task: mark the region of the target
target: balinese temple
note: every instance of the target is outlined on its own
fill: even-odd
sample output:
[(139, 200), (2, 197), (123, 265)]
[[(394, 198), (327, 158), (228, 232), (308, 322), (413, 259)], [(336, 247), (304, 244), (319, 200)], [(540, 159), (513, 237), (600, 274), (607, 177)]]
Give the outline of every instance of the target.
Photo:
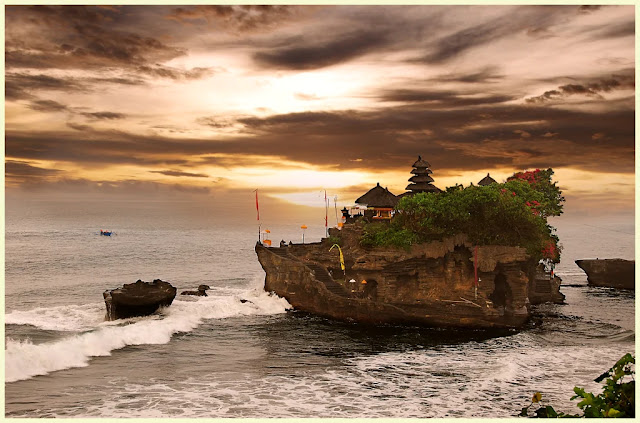
[(495, 183), (497, 183), (498, 182), (491, 177), (490, 177), (489, 173), (486, 174), (488, 175), (478, 182), (478, 185), (482, 186), (486, 186)]
[(414, 176), (409, 179), (410, 184), (405, 188), (409, 191), (401, 195), (411, 195), (422, 192), (440, 192), (442, 191), (431, 183), (435, 180), (429, 175), (432, 174), (429, 163), (418, 156), (418, 160), (412, 165), (413, 168), (411, 172)]
[(368, 206), (364, 216), (376, 220), (390, 220), (392, 216), (392, 211), (399, 200), (400, 199), (385, 188), (381, 187), (378, 182), (377, 185), (355, 201), (356, 204)]

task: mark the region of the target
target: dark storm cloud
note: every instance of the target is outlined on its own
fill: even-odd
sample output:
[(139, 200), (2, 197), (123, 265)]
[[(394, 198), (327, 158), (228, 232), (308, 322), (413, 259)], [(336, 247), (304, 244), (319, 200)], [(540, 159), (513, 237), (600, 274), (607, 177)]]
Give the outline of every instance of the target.
[(205, 174), (199, 173), (193, 173), (180, 171), (170, 170), (164, 170), (162, 171), (150, 171), (150, 173), (153, 173), (162, 174), (167, 176), (182, 177), (207, 178), (210, 176)]
[(595, 97), (599, 97), (600, 93), (609, 92), (613, 90), (631, 89), (635, 89), (635, 71), (632, 69), (625, 69), (616, 74), (599, 78), (593, 78), (580, 84), (572, 83), (559, 86), (557, 89), (547, 91), (540, 96), (532, 97), (525, 99), (529, 103), (542, 103), (578, 94)]
[(253, 55), (254, 60), (262, 65), (278, 69), (297, 70), (305, 70), (316, 69), (333, 65), (358, 57), (388, 44), (389, 40), (385, 34), (374, 31), (359, 31), (354, 33), (344, 34), (334, 39), (323, 41), (312, 40), (314, 41), (305, 40), (291, 47), (285, 47), (258, 52)]

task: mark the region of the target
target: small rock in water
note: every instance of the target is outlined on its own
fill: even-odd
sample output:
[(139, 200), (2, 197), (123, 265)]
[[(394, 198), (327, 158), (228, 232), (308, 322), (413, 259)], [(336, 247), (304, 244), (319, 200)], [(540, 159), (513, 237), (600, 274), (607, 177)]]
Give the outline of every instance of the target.
[(103, 294), (107, 311), (107, 320), (112, 320), (153, 314), (158, 308), (170, 306), (176, 294), (177, 290), (170, 283), (157, 279), (152, 282), (146, 282), (139, 280), (134, 283), (128, 284), (124, 284), (123, 287), (111, 290), (106, 290)]
[(205, 291), (210, 289), (211, 288), (207, 285), (199, 285), (198, 290), (196, 291), (184, 291), (179, 295), (185, 295), (204, 296), (208, 296)]

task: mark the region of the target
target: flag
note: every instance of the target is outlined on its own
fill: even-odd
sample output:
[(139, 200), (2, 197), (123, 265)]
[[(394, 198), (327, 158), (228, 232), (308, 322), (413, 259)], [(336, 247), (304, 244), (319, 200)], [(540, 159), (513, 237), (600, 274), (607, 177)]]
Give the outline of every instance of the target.
[(328, 202), (327, 197), (326, 190), (324, 190), (325, 202), (325, 228), (329, 227), (328, 226)]
[(339, 251), (339, 255), (341, 268), (344, 272), (345, 270), (345, 266), (343, 254), (341, 249), (339, 245), (338, 244), (334, 244), (330, 249), (329, 251), (330, 251), (335, 247), (337, 247)]
[(474, 255), (474, 268), (475, 284), (476, 289), (478, 285), (478, 246), (475, 246)]

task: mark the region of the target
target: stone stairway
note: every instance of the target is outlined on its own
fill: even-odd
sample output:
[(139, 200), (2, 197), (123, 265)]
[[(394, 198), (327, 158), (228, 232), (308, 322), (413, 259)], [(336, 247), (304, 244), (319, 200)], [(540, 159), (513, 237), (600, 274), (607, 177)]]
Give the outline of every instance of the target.
[(552, 290), (550, 282), (550, 274), (545, 272), (536, 271), (535, 292), (537, 293), (546, 294), (550, 294)]
[(331, 292), (337, 295), (344, 297), (350, 297), (349, 293), (341, 285), (334, 281), (323, 266), (313, 263), (305, 263), (307, 267), (313, 271), (316, 279), (324, 283), (327, 289)]

